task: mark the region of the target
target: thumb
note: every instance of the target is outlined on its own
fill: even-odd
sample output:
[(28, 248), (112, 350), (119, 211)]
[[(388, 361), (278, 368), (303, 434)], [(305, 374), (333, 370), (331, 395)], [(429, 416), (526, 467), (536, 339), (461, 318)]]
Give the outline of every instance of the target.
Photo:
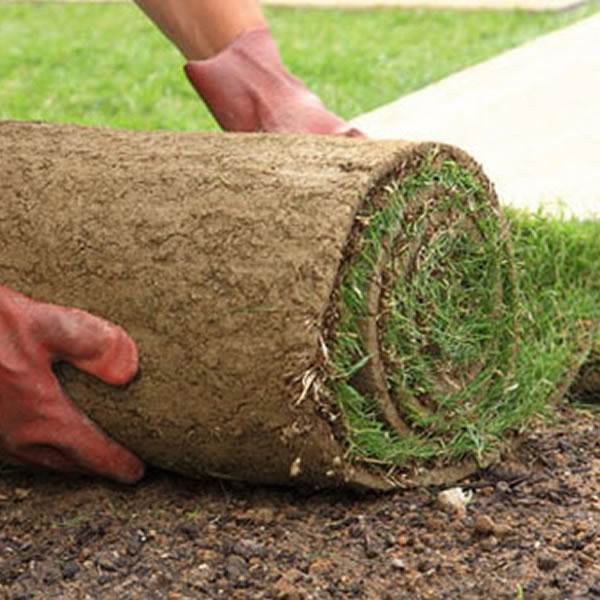
[(99, 427), (84, 414), (67, 398), (63, 396), (62, 402), (56, 404), (56, 409), (61, 408), (56, 420), (54, 445), (67, 459), (71, 459), (79, 468), (90, 473), (110, 478), (125, 483), (135, 483), (144, 475), (144, 466), (142, 461), (125, 448), (102, 432)]
[(135, 374), (138, 368), (138, 351), (135, 343), (123, 329), (103, 319), (80, 310), (49, 304), (39, 304), (32, 326), (35, 331), (36, 337), (47, 349), (54, 360), (66, 360), (74, 366), (109, 383), (117, 385), (127, 383)]
[(125, 483), (135, 483), (144, 475), (144, 464), (140, 459), (107, 435), (66, 396), (55, 380), (45, 404), (45, 416), (28, 424), (25, 440), (16, 457), (22, 461), (67, 472), (92, 474), (110, 478)]

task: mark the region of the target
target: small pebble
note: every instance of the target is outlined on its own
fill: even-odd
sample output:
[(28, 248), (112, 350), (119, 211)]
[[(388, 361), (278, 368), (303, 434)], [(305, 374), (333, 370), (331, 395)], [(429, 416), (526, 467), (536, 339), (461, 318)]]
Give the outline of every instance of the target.
[(498, 543), (498, 541), (496, 537), (492, 535), (489, 536), (484, 538), (481, 542), (481, 546), (484, 550), (489, 551), (493, 550), (497, 547)]
[(131, 556), (137, 555), (140, 551), (146, 539), (144, 532), (138, 529), (130, 538), (127, 547), (127, 553)]
[(558, 560), (554, 557), (550, 555), (542, 555), (537, 558), (537, 565), (540, 570), (545, 572), (553, 570), (558, 564)]
[(119, 553), (113, 550), (104, 550), (106, 551), (101, 551), (96, 554), (94, 562), (100, 568), (105, 571), (116, 571), (124, 566), (125, 562)]
[(508, 536), (512, 531), (512, 529), (509, 525), (505, 524), (496, 524), (494, 530), (494, 535), (495, 535), (500, 538)]
[(510, 485), (505, 481), (499, 481), (496, 485), (497, 492), (498, 491), (502, 493), (506, 493), (510, 491)]
[(186, 584), (194, 589), (203, 590), (208, 582), (216, 580), (216, 574), (213, 568), (206, 563), (202, 563), (191, 570), (187, 575), (186, 580)]
[(264, 545), (252, 539), (242, 539), (233, 544), (233, 553), (243, 557), (248, 560), (249, 559), (256, 556), (263, 558), (267, 556), (267, 550)]
[(14, 493), (17, 501), (21, 501), (26, 499), (31, 495), (32, 491), (31, 489), (21, 488), (15, 488)]
[(198, 537), (199, 533), (199, 528), (194, 522), (190, 521), (186, 521), (181, 523), (176, 527), (176, 531), (184, 535), (189, 540), (193, 540)]
[(489, 515), (481, 514), (476, 517), (474, 523), (474, 527), (475, 531), (481, 534), (488, 535), (494, 533), (496, 529), (496, 525)]
[(438, 503), (445, 512), (461, 517), (466, 514), (466, 507), (468, 500), (462, 488), (456, 487), (440, 492), (437, 497)]
[(62, 575), (65, 580), (73, 579), (80, 569), (79, 565), (74, 561), (69, 561), (64, 564), (62, 571)]
[(247, 581), (249, 576), (246, 560), (240, 556), (236, 555), (230, 555), (225, 562), (225, 571), (226, 571), (228, 580), (235, 582), (240, 582)]
[(445, 529), (446, 523), (442, 519), (431, 516), (426, 516), (424, 523), (426, 528), (430, 531), (441, 531)]

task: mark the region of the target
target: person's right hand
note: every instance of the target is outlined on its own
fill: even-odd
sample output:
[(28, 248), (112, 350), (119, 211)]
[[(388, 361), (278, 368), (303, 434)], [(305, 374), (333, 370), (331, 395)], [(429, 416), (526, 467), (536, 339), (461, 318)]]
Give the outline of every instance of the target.
[(365, 137), (362, 133), (349, 125), (341, 118), (327, 110), (319, 98), (298, 79), (289, 73), (283, 64), (275, 42), (267, 26), (246, 31), (217, 55), (207, 60), (191, 60), (185, 66), (185, 72), (190, 82), (210, 110), (223, 130), (233, 132), (263, 132), (286, 133), (331, 134), (353, 137)]
[(144, 465), (140, 460), (105, 434), (67, 398), (52, 370), (52, 363), (62, 360), (108, 383), (118, 385), (126, 383), (135, 375), (138, 365), (138, 353), (135, 343), (121, 328), (83, 311), (35, 301), (0, 285), (0, 459), (11, 464), (49, 468), (63, 472), (95, 474), (131, 484), (143, 477)]

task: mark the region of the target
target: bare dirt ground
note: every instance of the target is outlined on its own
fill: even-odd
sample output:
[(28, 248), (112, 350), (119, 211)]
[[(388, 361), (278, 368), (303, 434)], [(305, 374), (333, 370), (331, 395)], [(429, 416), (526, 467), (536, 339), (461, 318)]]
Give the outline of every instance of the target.
[(0, 598), (13, 599), (154, 599), (183, 600), (195, 598), (322, 600), (349, 598), (391, 600), (430, 598), (549, 599), (600, 599), (600, 565), (596, 559), (600, 544), (600, 416), (567, 406), (555, 424), (530, 432), (516, 455), (461, 485), (473, 494), (464, 517), (443, 512), (436, 499), (439, 489), (421, 489), (385, 495), (360, 496), (347, 492), (302, 494), (295, 490), (259, 488), (223, 481), (197, 481), (153, 470), (139, 486), (129, 488), (92, 480), (68, 480), (58, 477), (9, 471), (0, 474)]

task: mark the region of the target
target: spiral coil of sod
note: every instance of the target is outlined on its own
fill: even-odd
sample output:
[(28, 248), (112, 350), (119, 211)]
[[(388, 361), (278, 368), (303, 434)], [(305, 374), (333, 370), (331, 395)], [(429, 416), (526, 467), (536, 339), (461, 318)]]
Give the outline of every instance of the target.
[(493, 396), (510, 387), (515, 347), (515, 281), (508, 230), (492, 193), (467, 169), (448, 159), (437, 159), (434, 151), (416, 172), (384, 187), (381, 196), (368, 198), (356, 218), (355, 228), (339, 287), (334, 294), (337, 320), (330, 336), (331, 384), (343, 409), (349, 432), (349, 455), (356, 459), (383, 465), (403, 465), (412, 460), (464, 456), (482, 448), (488, 433), (477, 425), (480, 414)]

